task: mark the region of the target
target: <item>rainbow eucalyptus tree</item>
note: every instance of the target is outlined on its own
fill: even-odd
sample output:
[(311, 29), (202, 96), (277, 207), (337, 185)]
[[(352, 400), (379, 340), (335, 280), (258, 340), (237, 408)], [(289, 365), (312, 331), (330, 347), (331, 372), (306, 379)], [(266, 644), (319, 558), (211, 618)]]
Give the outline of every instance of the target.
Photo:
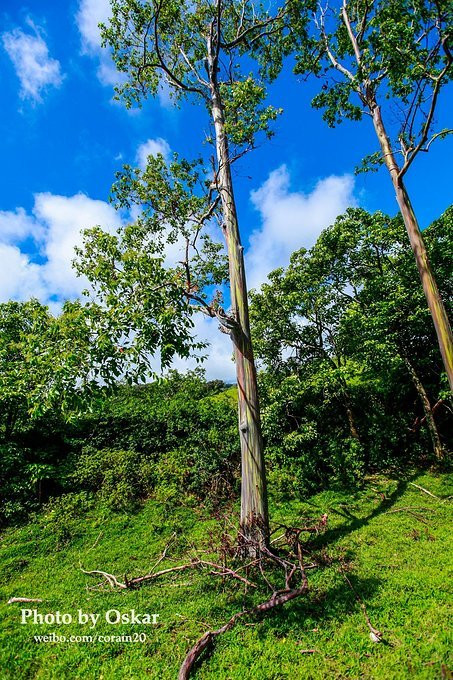
[[(110, 46), (118, 70), (124, 74), (124, 81), (115, 95), (129, 107), (165, 88), (174, 100), (188, 99), (203, 106), (211, 126), (210, 141), (214, 148), (210, 180), (202, 177), (202, 167), (186, 167), (186, 176), (181, 180), (182, 163), (175, 158), (168, 173), (163, 158), (152, 159), (144, 176), (128, 167), (115, 189), (121, 205), (140, 204), (148, 213), (142, 224), (139, 248), (126, 258), (130, 269), (137, 252), (149, 252), (150, 242), (143, 238), (143, 225), (153, 223), (154, 233), (170, 223), (186, 241), (185, 255), (170, 276), (168, 271), (159, 278), (152, 273), (136, 295), (145, 295), (143, 286), (161, 297), (172, 291), (173, 303), (167, 307), (154, 303), (154, 334), (144, 338), (136, 318), (130, 327), (145, 348), (167, 348), (167, 355), (190, 351), (190, 343), (183, 320), (197, 307), (220, 321), (221, 329), (231, 336), (237, 374), (239, 426), (242, 461), (241, 529), (244, 536), (265, 544), (269, 534), (265, 471), (255, 364), (250, 334), (245, 267), (231, 167), (234, 162), (254, 146), (257, 133), (271, 134), (269, 124), (279, 112), (264, 103), (266, 91), (258, 76), (252, 72), (257, 59), (272, 59), (274, 76), (278, 71), (282, 56), (289, 45), (287, 26), (289, 14), (297, 15), (294, 0), (270, 13), (251, 0), (113, 0), (110, 24), (101, 28), (105, 47)], [(192, 254), (197, 259), (199, 253), (195, 244), (201, 229), (215, 217), (219, 220), (227, 253), (231, 309), (228, 313), (220, 306), (218, 294), (210, 301), (202, 291), (215, 281), (204, 278), (209, 266), (198, 261), (194, 274)], [(104, 290), (112, 291), (124, 277), (125, 254), (135, 247), (132, 242), (140, 232), (138, 225), (130, 227), (125, 240), (106, 237), (113, 253), (113, 261), (122, 262), (117, 272), (104, 268), (102, 273), (110, 279)], [(166, 314), (179, 319), (185, 335), (179, 345), (167, 337), (163, 345), (159, 337)], [(90, 257), (86, 252), (79, 267), (92, 281), (99, 280), (100, 268), (95, 263), (94, 248)], [(151, 261), (160, 258), (155, 252), (142, 265), (148, 272)], [(210, 263), (215, 267), (214, 246), (210, 245)], [(130, 297), (125, 288), (123, 294)]]
[(367, 113), (372, 120), (380, 151), (364, 159), (363, 169), (369, 169), (375, 164), (383, 164), (389, 173), (415, 258), (434, 325), (444, 365), (450, 384), (453, 389), (453, 344), (451, 328), (429, 261), (425, 246), (404, 180), (407, 172), (418, 155), (429, 150), (432, 143), (450, 133), (451, 129), (436, 129), (436, 109), (442, 88), (451, 80), (453, 59), (450, 47), (453, 14), (449, 0), (337, 0), (328, 4), (309, 1), (303, 4), (307, 15), (312, 12), (311, 30), (300, 31), (296, 73), (313, 73), (322, 80), (322, 88), (312, 101), (313, 106), (324, 110), (323, 118), (332, 127), (344, 119), (359, 120)]

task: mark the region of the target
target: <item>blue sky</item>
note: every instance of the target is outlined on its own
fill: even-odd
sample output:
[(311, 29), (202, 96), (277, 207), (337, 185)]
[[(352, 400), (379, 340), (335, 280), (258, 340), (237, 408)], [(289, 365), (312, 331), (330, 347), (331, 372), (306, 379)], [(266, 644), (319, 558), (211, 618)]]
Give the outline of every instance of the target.
[[(145, 150), (177, 151), (189, 157), (197, 155), (204, 131), (208, 128), (205, 112), (189, 104), (176, 111), (164, 97), (147, 103), (142, 110), (130, 112), (112, 100), (113, 84), (117, 78), (108, 55), (100, 49), (97, 23), (108, 16), (108, 0), (75, 0), (59, 3), (48, 0), (30, 0), (25, 4), (12, 0), (3, 0), (0, 12), (0, 71), (2, 75), (0, 126), (0, 301), (37, 296), (56, 310), (63, 299), (78, 296), (83, 285), (70, 270), (72, 251), (80, 230), (98, 223), (114, 228), (120, 221), (107, 201), (114, 174), (123, 162), (138, 163)], [(370, 120), (344, 124), (331, 131), (324, 123), (319, 112), (310, 108), (310, 99), (317, 90), (317, 83), (299, 82), (288, 68), (270, 89), (270, 102), (285, 109), (275, 128), (275, 137), (247, 156), (235, 170), (236, 190), (251, 285), (259, 285), (270, 269), (286, 264), (291, 250), (312, 244), (319, 232), (350, 204), (396, 214), (396, 205), (391, 185), (385, 171), (354, 177), (353, 172), (363, 156), (377, 150)], [(429, 154), (419, 156), (406, 179), (421, 226), (425, 227), (451, 203), (451, 163), (453, 140), (447, 140), (433, 145)], [(230, 369), (216, 369), (225, 365), (230, 352), (223, 335), (218, 339), (215, 329), (204, 325), (198, 329), (213, 341), (208, 372), (228, 378)], [(448, 113), (452, 108), (451, 90), (444, 93), (438, 112), (439, 125), (448, 125)]]

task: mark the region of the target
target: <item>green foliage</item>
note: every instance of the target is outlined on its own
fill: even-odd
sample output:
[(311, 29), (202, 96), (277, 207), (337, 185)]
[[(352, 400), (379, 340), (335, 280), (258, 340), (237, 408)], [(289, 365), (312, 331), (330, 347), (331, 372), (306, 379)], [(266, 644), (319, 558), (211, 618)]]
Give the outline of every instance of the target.
[(109, 449), (97, 450), (91, 447), (85, 447), (77, 460), (72, 480), (76, 486), (93, 491), (98, 491), (101, 499), (109, 507), (116, 510), (126, 510), (134, 506), (138, 499), (144, 498), (151, 492), (153, 477), (153, 467), (150, 461), (146, 460), (143, 455), (134, 451), (113, 450)]
[(42, 512), (37, 518), (41, 529), (54, 541), (55, 547), (58, 551), (66, 546), (75, 538), (83, 534), (83, 528), (79, 519), (86, 514), (94, 505), (93, 499), (84, 491), (80, 491), (73, 493), (68, 493), (53, 499), (45, 506)]
[[(427, 452), (431, 445), (427, 428), (413, 428), (413, 423), (424, 417), (424, 409), (408, 368), (408, 361), (424, 385), (432, 406), (443, 397), (448, 405), (436, 414), (437, 427), (447, 450), (449, 442), (449, 424), (448, 397), (436, 348), (434, 333), (400, 217), (391, 219), (380, 213), (372, 215), (361, 209), (350, 209), (322, 234), (310, 252), (303, 249), (293, 254), (288, 268), (271, 273), (261, 292), (252, 294), (251, 317), (256, 353), (267, 369), (261, 376), (261, 400), (263, 408), (263, 427), (271, 466), (277, 466), (270, 478), (281, 477), (287, 489), (311, 491), (323, 485), (339, 482), (349, 484), (360, 481), (365, 471), (406, 464)], [(443, 299), (452, 300), (451, 248), (448, 244), (453, 214), (450, 208), (442, 218), (425, 232), (427, 246)]]
[[(223, 383), (207, 384), (198, 373), (189, 373), (185, 378), (172, 372), (165, 381), (123, 391), (103, 405), (102, 412), (91, 417), (81, 426), (83, 430), (94, 430), (90, 436), (90, 444), (100, 452), (107, 447), (137, 452), (137, 467), (139, 459), (148, 477), (144, 478), (140, 471), (141, 481), (134, 484), (135, 498), (141, 498), (150, 481), (160, 497), (177, 500), (187, 493), (217, 504), (230, 497), (238, 475), (239, 459), (237, 436), (237, 415), (234, 401), (221, 398)], [(91, 478), (87, 466), (87, 479)], [(141, 493), (140, 485), (145, 485)]]
[(220, 137), (225, 146), (223, 159), (206, 155), (193, 161), (182, 160), (175, 154), (169, 163), (162, 155), (149, 158), (145, 170), (125, 166), (112, 190), (116, 207), (140, 213), (136, 220), (111, 235), (98, 227), (87, 231), (75, 264), (78, 273), (88, 278), (92, 288), (86, 294), (96, 293), (96, 302), (88, 302), (84, 308), (92, 333), (93, 365), (104, 382), (110, 385), (123, 375), (132, 385), (156, 376), (156, 354), (163, 368), (168, 368), (175, 356), (186, 358), (205, 347), (193, 337), (193, 313), (202, 311), (212, 317), (223, 316), (223, 287), (228, 279), (228, 270), (220, 227), (226, 227), (225, 198), (219, 185), (219, 165), (231, 164), (254, 145), (259, 135), (272, 136), (271, 124), (281, 111), (266, 104), (266, 91), (257, 63), (269, 48), (275, 56), (288, 50), (289, 15), (295, 16), (295, 1), (276, 8), (273, 16), (259, 3), (245, 1), (219, 2), (216, 8), (207, 0), (193, 2), (113, 0), (110, 22), (102, 28), (104, 46), (109, 47), (117, 68), (125, 77), (116, 89), (117, 97), (129, 107), (157, 94), (164, 85), (176, 100), (187, 97), (206, 106), (209, 124), (217, 121), (205, 139), (219, 153)]
[(229, 499), (236, 486), (239, 463), (237, 436), (236, 392), (229, 398), (222, 381), (205, 382), (202, 372), (196, 371), (183, 376), (173, 371), (164, 380), (139, 387), (119, 387), (114, 395), (106, 391), (93, 405), (91, 410), (65, 421), (56, 413), (51, 417), (22, 420), (0, 445), (0, 487), (2, 499), (1, 522), (8, 523), (24, 519), (30, 511), (37, 509), (51, 497), (70, 489), (76, 493), (82, 489), (98, 494), (106, 506), (118, 510), (134, 507), (152, 492), (177, 503), (187, 494), (215, 505)]
[(265, 132), (269, 139), (274, 133), (269, 126), (270, 121), (276, 120), (277, 116), (282, 113), (282, 109), (276, 109), (271, 106), (263, 107), (262, 104), (266, 97), (266, 92), (264, 86), (254, 80), (252, 75), (242, 81), (237, 81), (230, 84), (226, 83), (221, 84), (220, 91), (224, 102), (226, 123), (225, 129), (233, 144), (253, 146), (255, 137), (258, 132)]
[[(88, 360), (91, 334), (81, 307), (79, 303), (66, 302), (60, 316), (53, 316), (45, 305), (32, 298), (26, 302), (9, 302), (0, 304), (0, 404), (2, 415), (0, 421), (3, 432), (7, 438), (22, 420), (29, 416), (35, 418), (51, 411), (57, 405), (62, 412), (69, 412), (80, 403), (83, 394), (87, 392), (96, 393), (96, 385), (91, 376)], [(82, 382), (77, 382), (78, 375), (83, 377)], [(96, 359), (92, 356), (92, 367)]]
[[(296, 38), (296, 73), (317, 76), (323, 85), (312, 101), (313, 107), (325, 110), (323, 116), (329, 126), (333, 127), (345, 119), (360, 120), (364, 112), (371, 114), (378, 105), (388, 113), (389, 132), (395, 147), (401, 149), (405, 170), (421, 149), (428, 150), (431, 140), (444, 138), (451, 130), (435, 130), (436, 122), (434, 113), (440, 91), (451, 79), (453, 71), (451, 54), (448, 45), (452, 29), (453, 13), (447, 0), (433, 3), (428, 0), (387, 0), (347, 2), (337, 0), (325, 7), (314, 7), (311, 1), (303, 3), (302, 14), (307, 20), (295, 24), (293, 34)], [(382, 154), (370, 154), (363, 162), (362, 168), (371, 169), (374, 164), (382, 164)], [(402, 115), (394, 116), (396, 108)]]

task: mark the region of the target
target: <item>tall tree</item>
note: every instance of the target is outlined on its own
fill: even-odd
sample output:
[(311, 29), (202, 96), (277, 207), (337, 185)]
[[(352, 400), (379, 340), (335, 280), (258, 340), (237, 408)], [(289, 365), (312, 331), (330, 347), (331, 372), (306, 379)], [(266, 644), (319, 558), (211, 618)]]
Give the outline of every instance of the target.
[[(452, 129), (435, 130), (435, 114), (441, 89), (451, 79), (453, 58), (449, 45), (452, 34), (452, 19), (451, 4), (446, 0), (341, 0), (322, 7), (321, 3), (313, 14), (313, 31), (301, 31), (296, 73), (315, 73), (324, 83), (312, 102), (315, 107), (324, 109), (324, 118), (331, 127), (345, 119), (360, 120), (365, 112), (371, 117), (380, 148), (379, 152), (365, 159), (365, 168), (371, 163), (384, 164), (390, 176), (415, 258), (425, 294), (434, 324), (441, 353), (450, 384), (453, 390), (453, 340), (450, 324), (430, 265), (425, 246), (404, 180), (406, 173), (420, 152), (427, 152), (434, 141), (447, 135)], [(313, 10), (313, 2), (304, 4), (308, 11)], [(398, 120), (396, 125), (389, 125), (389, 120)]]
[(182, 298), (193, 304), (201, 304), (205, 312), (220, 319), (222, 330), (230, 335), (233, 345), (237, 376), (239, 423), (242, 459), (241, 524), (242, 533), (263, 543), (267, 542), (269, 531), (265, 471), (255, 364), (250, 333), (245, 268), (231, 168), (233, 162), (254, 146), (256, 133), (270, 134), (269, 123), (279, 113), (271, 107), (264, 106), (265, 90), (262, 83), (249, 72), (254, 63), (249, 59), (263, 51), (280, 53), (285, 39), (285, 27), (291, 3), (269, 15), (260, 4), (245, 0), (181, 0), (113, 0), (110, 24), (102, 29), (104, 44), (111, 46), (117, 69), (125, 74), (125, 83), (117, 89), (117, 96), (129, 106), (159, 92), (164, 86), (174, 99), (188, 98), (205, 106), (212, 124), (212, 138), (215, 154), (204, 214), (198, 213), (198, 230), (215, 214), (219, 214), (228, 256), (231, 310), (227, 315), (217, 303), (208, 303), (198, 294), (199, 286), (193, 281), (188, 257), (184, 257), (185, 285)]

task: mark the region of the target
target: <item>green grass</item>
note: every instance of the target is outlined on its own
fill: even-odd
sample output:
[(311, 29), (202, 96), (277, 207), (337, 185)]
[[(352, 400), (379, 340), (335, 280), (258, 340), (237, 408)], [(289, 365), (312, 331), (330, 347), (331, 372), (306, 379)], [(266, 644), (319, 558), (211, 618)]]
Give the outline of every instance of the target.
[[(355, 597), (339, 573), (337, 562), (310, 573), (310, 594), (265, 617), (248, 619), (220, 638), (193, 676), (199, 680), (276, 680), (364, 678), (388, 680), (449, 677), (449, 574), (452, 560), (448, 542), (451, 534), (448, 476), (429, 473), (401, 481), (382, 477), (370, 478), (360, 492), (325, 491), (305, 502), (272, 498), (271, 511), (273, 522), (296, 523), (300, 517), (316, 517), (327, 511), (330, 525), (326, 533), (315, 538), (313, 548), (333, 556), (343, 555), (351, 564), (350, 578), (367, 607), (372, 624), (383, 632), (385, 643), (372, 643), (362, 612)], [(175, 530), (179, 538), (171, 554), (183, 561), (193, 545), (208, 544), (221, 530), (222, 522), (194, 503), (189, 507), (171, 508), (150, 499), (137, 514), (118, 514), (93, 505), (68, 525), (69, 534), (55, 533), (59, 526), (47, 515), (19, 528), (6, 531), (0, 538), (0, 609), (1, 629), (0, 678), (26, 679), (132, 680), (147, 677), (163, 680), (176, 678), (180, 663), (191, 644), (210, 626), (217, 626), (242, 607), (244, 595), (229, 587), (223, 591), (220, 582), (205, 574), (185, 573), (155, 582), (135, 591), (88, 590), (97, 581), (81, 572), (79, 565), (120, 575), (137, 576), (150, 568)], [(42, 612), (99, 612), (101, 619), (93, 632), (78, 624), (49, 626), (20, 625), (20, 609), (30, 607)], [(82, 635), (92, 634), (129, 635), (134, 632), (146, 632), (146, 643), (39, 643), (32, 640), (35, 634)], [(158, 626), (107, 625), (102, 619), (108, 608), (160, 614)], [(37, 605), (5, 604), (11, 596), (40, 597), (45, 601)], [(408, 482), (422, 485), (442, 500), (428, 496)], [(406, 511), (392, 512), (407, 507), (425, 508), (415, 516)], [(302, 653), (309, 648), (317, 650), (311, 654)]]

